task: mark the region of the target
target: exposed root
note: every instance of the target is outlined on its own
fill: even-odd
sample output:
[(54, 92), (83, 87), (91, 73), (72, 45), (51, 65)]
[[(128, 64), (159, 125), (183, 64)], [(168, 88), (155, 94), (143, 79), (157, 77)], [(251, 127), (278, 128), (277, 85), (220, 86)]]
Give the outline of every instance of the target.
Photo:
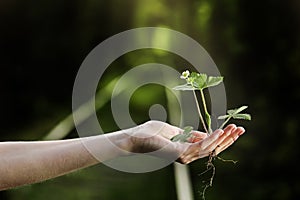
[(239, 161), (237, 161), (229, 159), (224, 159), (218, 156), (216, 156), (216, 158), (224, 162), (233, 162), (231, 163), (235, 164)]
[(215, 153), (214, 151), (210, 153), (208, 161), (206, 166), (206, 170), (200, 174), (198, 175), (200, 176), (210, 171), (213, 171), (210, 173), (212, 173), (210, 178), (208, 182), (205, 184), (203, 189), (201, 193), (200, 193), (202, 197), (203, 200), (205, 200), (205, 196), (206, 190), (210, 187), (212, 187), (215, 174), (216, 170), (215, 165), (214, 167), (213, 161), (215, 157)]
[(200, 194), (203, 200), (205, 200), (205, 196), (206, 190), (210, 187), (212, 187), (214, 178), (215, 177), (216, 169), (215, 165), (213, 164), (213, 160), (216, 158), (224, 162), (230, 162), (234, 164), (235, 164), (238, 162), (234, 160), (230, 160), (224, 159), (220, 157), (215, 154), (215, 150), (209, 154), (209, 158), (206, 165), (206, 170), (199, 174), (199, 176), (203, 175), (210, 171), (211, 171), (211, 176), (207, 182), (205, 181), (202, 182), (206, 184), (203, 187), (202, 193), (201, 191)]

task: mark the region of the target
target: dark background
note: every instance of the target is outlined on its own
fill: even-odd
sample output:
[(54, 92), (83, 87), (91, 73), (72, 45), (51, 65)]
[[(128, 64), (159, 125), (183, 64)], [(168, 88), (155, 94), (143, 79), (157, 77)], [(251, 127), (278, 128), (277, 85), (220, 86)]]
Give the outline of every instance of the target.
[[(236, 165), (216, 161), (217, 172), (213, 187), (208, 190), (206, 199), (300, 199), (299, 171), (297, 163), (299, 159), (299, 110), (300, 90), (299, 86), (300, 68), (300, 2), (296, 0), (266, 0), (262, 1), (230, 0), (226, 1), (190, 0), (181, 1), (177, 0), (114, 0), (110, 1), (98, 0), (41, 0), (0, 0), (0, 86), (1, 96), (0, 100), (1, 110), (0, 120), (1, 124), (0, 137), (1, 141), (14, 140), (41, 140), (58, 123), (71, 113), (72, 89), (76, 74), (83, 60), (94, 47), (107, 38), (122, 31), (143, 26), (166, 27), (186, 34), (198, 41), (211, 55), (225, 79), (225, 83), (229, 108), (246, 103), (253, 118), (252, 122), (235, 122), (246, 127), (247, 133), (222, 156), (228, 158), (232, 158), (239, 161)], [(116, 171), (100, 164), (96, 166), (42, 183), (1, 192), (0, 199), (112, 199), (176, 199), (176, 193), (172, 165), (159, 171), (143, 174), (129, 174)], [(129, 69), (134, 65), (154, 61), (168, 64), (179, 70), (186, 69), (182, 67), (185, 62), (172, 55), (157, 56), (150, 50), (134, 52), (117, 60), (106, 74), (106, 82)], [(133, 102), (141, 102), (131, 105), (137, 124), (148, 119), (145, 110), (152, 103), (165, 103), (165, 98), (149, 100), (149, 96), (162, 92), (162, 88), (158, 88), (150, 93), (141, 92)], [(204, 159), (190, 164), (195, 199), (200, 199), (199, 191), (201, 191), (203, 177), (197, 176), (205, 168)], [(105, 126), (107, 131), (119, 129), (114, 123), (107, 103), (98, 111), (107, 115)], [(63, 138), (77, 137), (75, 130)], [(144, 57), (138, 61), (142, 54)]]

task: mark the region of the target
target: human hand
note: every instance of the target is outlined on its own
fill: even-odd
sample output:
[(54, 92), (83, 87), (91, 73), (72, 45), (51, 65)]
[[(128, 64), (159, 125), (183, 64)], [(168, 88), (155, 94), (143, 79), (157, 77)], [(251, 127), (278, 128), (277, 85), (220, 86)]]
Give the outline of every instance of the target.
[(183, 130), (179, 128), (160, 121), (149, 121), (126, 132), (130, 135), (130, 151), (136, 153), (147, 153), (155, 151), (164, 148), (165, 152), (162, 154), (157, 156), (165, 157), (167, 153), (168, 154), (174, 154), (178, 157), (177, 161), (184, 164), (187, 164), (193, 161), (207, 156), (213, 153), (216, 155), (225, 150), (237, 140), (239, 136), (245, 132), (244, 128), (240, 127), (237, 127), (233, 124), (229, 125), (223, 130), (218, 129), (208, 136), (206, 133), (195, 131), (192, 132), (192, 136), (187, 143), (176, 142), (172, 142), (170, 139), (178, 134), (182, 134)]

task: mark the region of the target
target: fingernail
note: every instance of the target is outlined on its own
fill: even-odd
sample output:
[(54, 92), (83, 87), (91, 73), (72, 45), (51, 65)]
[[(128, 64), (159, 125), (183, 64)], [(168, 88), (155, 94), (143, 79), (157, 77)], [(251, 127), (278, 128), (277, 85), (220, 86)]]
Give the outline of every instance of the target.
[(224, 134), (224, 131), (220, 129), (221, 133), (219, 134), (220, 136)]
[(215, 134), (217, 135), (215, 136), (220, 136), (225, 132), (223, 130), (219, 129), (217, 130), (216, 130)]
[(238, 134), (239, 136), (243, 134), (244, 134), (245, 130), (243, 127), (238, 127), (239, 129), (239, 133)]
[(234, 133), (235, 128), (231, 130), (226, 132), (226, 136), (229, 136), (233, 131)]
[(221, 129), (220, 136), (224, 134), (224, 131), (222, 130)]
[(235, 142), (239, 137), (240, 136), (235, 136), (237, 137), (234, 137)]

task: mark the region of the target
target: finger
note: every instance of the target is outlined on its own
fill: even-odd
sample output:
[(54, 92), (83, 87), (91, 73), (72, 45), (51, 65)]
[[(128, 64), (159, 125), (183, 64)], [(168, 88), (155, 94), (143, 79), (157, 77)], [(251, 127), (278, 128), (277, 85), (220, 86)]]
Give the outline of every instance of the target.
[(201, 150), (200, 148), (199, 150), (199, 145), (195, 143), (193, 145), (192, 143), (190, 147), (187, 151), (182, 154), (180, 160), (184, 163), (186, 164), (198, 159), (201, 158), (205, 157), (209, 155), (209, 152)]
[(202, 132), (197, 131), (193, 131), (192, 134), (193, 135), (189, 138), (188, 142), (193, 143), (198, 142), (206, 138), (207, 136), (207, 134)]
[(183, 132), (183, 130), (174, 126), (169, 125), (164, 127), (163, 128), (160, 132), (161, 133), (159, 134), (165, 138), (170, 139), (174, 137), (179, 134), (182, 134)]
[(196, 149), (192, 150), (193, 151), (184, 155), (185, 160), (187, 160), (191, 162), (197, 159), (202, 158), (209, 156), (209, 155), (211, 152), (204, 150), (199, 149), (199, 147), (196, 147)]
[[(215, 145), (221, 142), (215, 142), (221, 138), (224, 138), (221, 140), (224, 140), (228, 135), (224, 134), (223, 130), (220, 129), (216, 130), (216, 131), (201, 142), (197, 144), (196, 143), (192, 144), (188, 150), (189, 151), (184, 152), (183, 156), (182, 156), (184, 161), (189, 163), (197, 159), (202, 158), (207, 156), (211, 153), (213, 149), (215, 149), (217, 145)], [(205, 146), (208, 144), (210, 147), (213, 143), (214, 144), (212, 150), (208, 149), (208, 146)], [(228, 131), (230, 135), (231, 128), (232, 129), (236, 127), (234, 126), (233, 126), (229, 129), (227, 129), (227, 133)], [(199, 147), (200, 144), (200, 149)]]
[(182, 163), (186, 164), (186, 163), (190, 162), (191, 159), (195, 157), (197, 157), (199, 151), (199, 147), (198, 144), (186, 143), (181, 143), (178, 145), (188, 145), (188, 148), (184, 151), (183, 152), (180, 156), (178, 160)]
[[(231, 139), (228, 139), (233, 137), (237, 139), (237, 137), (245, 132), (245, 130), (241, 127), (236, 128), (236, 126), (232, 124), (232, 125), (227, 126), (224, 130), (224, 134), (222, 130), (216, 130), (213, 134), (208, 137), (206, 137), (205, 141), (198, 143), (190, 144), (189, 148), (181, 155), (180, 162), (186, 164), (191, 162), (197, 159), (202, 158), (208, 156), (212, 151), (212, 150), (216, 149), (216, 154), (217, 154), (229, 147), (229, 146), (235, 141)], [(208, 142), (212, 142), (209, 146), (204, 149), (203, 148)], [(204, 134), (200, 132), (199, 131), (200, 135), (198, 136), (204, 136)], [(213, 148), (209, 151), (208, 149), (211, 145)], [(201, 146), (201, 148), (199, 148), (199, 143)], [(195, 135), (198, 135), (197, 131)]]
[(229, 135), (228, 136), (220, 145), (221, 146), (225, 146), (226, 144), (232, 142), (230, 141), (235, 142), (238, 138), (239, 136), (245, 132), (244, 128), (240, 127), (237, 128)]
[(227, 128), (224, 129), (224, 133), (229, 132), (230, 132), (235, 129), (236, 129), (236, 125), (235, 124), (231, 124), (225, 127)]
[(210, 152), (214, 150), (218, 145), (219, 147), (221, 143), (234, 131), (235, 131), (236, 127), (234, 124), (232, 124), (228, 126), (224, 129), (224, 133), (214, 142), (210, 145), (208, 146), (206, 150)]
[(240, 136), (245, 132), (245, 129), (241, 127), (237, 127), (235, 131), (229, 136), (220, 144), (218, 148), (216, 148), (216, 154), (218, 154), (226, 149), (234, 143), (238, 138)]
[(224, 133), (224, 131), (220, 129), (218, 129), (215, 131), (210, 135), (198, 144), (201, 146), (199, 147), (204, 150), (205, 149), (220, 137), (220, 135)]
[(217, 155), (228, 148), (230, 146), (235, 142), (232, 140), (224, 146), (218, 146), (215, 150), (215, 154)]

